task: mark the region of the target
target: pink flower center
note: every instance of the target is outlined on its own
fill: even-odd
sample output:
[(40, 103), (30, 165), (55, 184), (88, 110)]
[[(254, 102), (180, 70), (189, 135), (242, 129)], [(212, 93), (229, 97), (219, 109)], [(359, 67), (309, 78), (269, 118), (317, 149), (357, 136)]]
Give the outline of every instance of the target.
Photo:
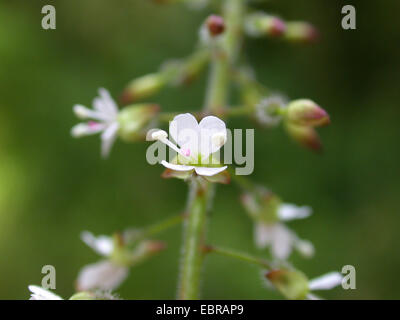
[(97, 122), (93, 121), (89, 121), (88, 123), (89, 129), (93, 130), (97, 130), (99, 128), (100, 124)]

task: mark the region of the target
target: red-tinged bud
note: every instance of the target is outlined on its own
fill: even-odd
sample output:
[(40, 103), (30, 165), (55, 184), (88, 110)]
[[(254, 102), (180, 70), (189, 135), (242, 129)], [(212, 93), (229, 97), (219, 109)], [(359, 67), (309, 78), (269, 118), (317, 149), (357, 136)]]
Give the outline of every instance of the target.
[(206, 21), (206, 25), (211, 36), (214, 37), (219, 35), (223, 33), (225, 29), (225, 24), (224, 19), (220, 16), (216, 15), (212, 15), (208, 17)]
[(317, 29), (312, 25), (306, 22), (290, 22), (288, 23), (287, 24), (287, 29), (285, 33), (285, 38), (290, 41), (292, 42), (299, 43), (312, 43), (316, 42), (319, 38), (319, 33)]
[(295, 124), (287, 123), (286, 126), (287, 131), (290, 136), (301, 145), (316, 152), (322, 152), (322, 144), (318, 135), (316, 131), (313, 127), (297, 125)]
[(166, 249), (167, 246), (165, 242), (149, 240), (149, 241), (144, 242), (148, 254), (154, 254)]
[(269, 25), (267, 25), (266, 31), (268, 35), (270, 35), (274, 37), (278, 37), (282, 35), (286, 30), (286, 25), (284, 21), (279, 18), (275, 17), (271, 17), (270, 22), (269, 20)]
[(284, 297), (291, 300), (298, 300), (305, 299), (310, 290), (309, 289), (309, 282), (307, 277), (300, 271), (283, 269), (276, 270), (272, 270), (266, 273), (265, 276)]
[(273, 16), (260, 12), (249, 15), (250, 16), (246, 17), (245, 24), (245, 29), (248, 34), (252, 36), (267, 36), (278, 37), (283, 35), (286, 31), (286, 23), (281, 19), (277, 17)]
[(326, 125), (330, 123), (330, 119), (328, 113), (314, 102), (310, 100), (306, 99), (301, 99), (292, 101), (288, 104), (287, 109), (286, 115), (289, 122), (299, 125), (317, 127)]

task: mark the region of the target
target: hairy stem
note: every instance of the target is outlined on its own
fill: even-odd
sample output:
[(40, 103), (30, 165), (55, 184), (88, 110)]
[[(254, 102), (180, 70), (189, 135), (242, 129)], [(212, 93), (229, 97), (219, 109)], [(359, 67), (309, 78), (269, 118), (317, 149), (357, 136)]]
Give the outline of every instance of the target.
[(188, 207), (188, 218), (185, 222), (185, 229), (183, 255), (181, 263), (180, 283), (179, 286), (178, 298), (184, 300), (193, 300), (199, 298), (200, 277), (202, 268), (203, 252), (201, 249), (204, 243), (207, 208), (208, 201), (210, 197), (210, 186), (208, 183), (202, 187), (194, 180), (190, 185), (191, 190), (190, 191), (193, 195)]
[[(222, 115), (227, 109), (231, 67), (235, 62), (240, 46), (242, 21), (244, 9), (244, 0), (225, 0), (223, 3), (223, 15), (227, 27), (224, 35), (222, 47), (217, 49), (214, 53), (211, 63), (211, 71), (208, 85), (204, 110), (207, 113)], [(208, 203), (214, 191), (215, 185), (210, 185), (208, 182), (204, 187), (194, 182), (191, 186), (193, 193), (193, 188), (198, 188), (194, 193), (189, 206), (188, 218), (185, 224), (185, 233), (184, 246), (180, 277), (180, 283), (178, 297), (181, 299), (199, 299), (200, 278), (204, 253), (202, 249), (204, 242)]]

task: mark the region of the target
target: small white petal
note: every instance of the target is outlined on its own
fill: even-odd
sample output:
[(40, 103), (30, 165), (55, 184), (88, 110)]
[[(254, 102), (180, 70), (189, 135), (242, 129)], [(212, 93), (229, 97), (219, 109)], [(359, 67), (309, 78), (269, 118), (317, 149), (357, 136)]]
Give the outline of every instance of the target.
[(298, 250), (301, 255), (308, 258), (313, 256), (315, 251), (313, 244), (309, 241), (307, 240), (297, 239), (295, 243), (296, 249)]
[(102, 142), (101, 151), (102, 157), (106, 158), (109, 154), (114, 143), (118, 135), (118, 132), (119, 126), (118, 122), (114, 122), (104, 131), (101, 137)]
[(295, 219), (302, 219), (307, 217), (311, 215), (312, 211), (311, 207), (305, 206), (298, 206), (290, 204), (283, 203), (283, 204), (279, 206), (278, 213), (278, 217), (283, 221), (287, 221)]
[(197, 154), (199, 149), (200, 137), (199, 125), (195, 117), (188, 113), (175, 116), (169, 127), (169, 133), (172, 138), (181, 148), (185, 150), (190, 150), (191, 155)]
[(312, 280), (310, 280), (309, 285), (310, 290), (329, 290), (341, 284), (343, 277), (341, 273), (337, 272), (332, 272), (327, 274), (326, 274)]
[(222, 167), (195, 167), (195, 171), (198, 175), (207, 176), (213, 176), (223, 171), (228, 167), (226, 166)]
[(112, 98), (110, 94), (107, 89), (101, 88), (99, 90), (99, 94), (102, 102), (99, 106), (103, 109), (105, 113), (106, 113), (111, 117), (115, 117), (118, 113), (118, 108), (115, 102)]
[(309, 295), (308, 293), (306, 297), (307, 299), (308, 300), (323, 300), (323, 299), (316, 295), (311, 293), (309, 293)]
[(104, 130), (105, 129), (105, 125), (98, 123), (91, 125), (84, 123), (80, 123), (76, 125), (71, 129), (71, 135), (76, 138), (77, 138), (98, 133)]
[(262, 223), (256, 223), (254, 229), (254, 240), (257, 247), (261, 249), (266, 247), (271, 243), (272, 239), (273, 232), (271, 232), (271, 228), (273, 228), (273, 226), (264, 224)]
[(192, 166), (182, 165), (176, 164), (172, 164), (162, 159), (161, 164), (167, 168), (172, 169), (170, 170), (181, 171), (189, 171), (194, 169), (196, 167)]
[(78, 105), (80, 104), (73, 106), (73, 110), (76, 116), (81, 119), (85, 119), (89, 118), (100, 121), (105, 121), (109, 120), (109, 117), (108, 117), (103, 114), (99, 112), (94, 111), (82, 105)]
[[(211, 154), (219, 150), (223, 146), (227, 139), (227, 134), (225, 122), (218, 118), (214, 116), (207, 116), (201, 120), (199, 124), (200, 132), (200, 151), (202, 156), (206, 157)], [(218, 143), (214, 140), (218, 138)]]
[(30, 299), (31, 300), (63, 300), (61, 297), (55, 294), (48, 290), (38, 286), (34, 285), (31, 285), (27, 287), (31, 292), (32, 293)]
[(104, 260), (97, 263), (91, 264), (86, 266), (82, 268), (78, 276), (77, 283), (77, 287), (78, 291), (88, 291), (97, 289), (102, 290), (113, 290), (117, 288), (127, 277), (129, 272), (128, 268), (121, 266), (116, 265), (108, 260)]
[(114, 248), (112, 238), (107, 236), (102, 235), (95, 237), (92, 233), (88, 231), (85, 231), (81, 233), (81, 238), (83, 242), (84, 242), (95, 251), (101, 255), (106, 256), (112, 255), (111, 254)]
[(279, 259), (286, 260), (289, 256), (292, 251), (293, 246), (295, 238), (292, 232), (282, 224), (276, 224), (273, 230), (272, 242), (271, 249), (273, 255)]

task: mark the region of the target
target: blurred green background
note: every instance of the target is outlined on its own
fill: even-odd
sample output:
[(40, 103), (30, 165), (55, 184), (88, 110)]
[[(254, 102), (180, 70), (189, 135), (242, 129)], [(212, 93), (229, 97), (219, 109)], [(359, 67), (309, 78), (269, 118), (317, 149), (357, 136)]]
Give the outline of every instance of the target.
[[(25, 299), (29, 296), (27, 285), (41, 283), (43, 264), (55, 265), (57, 272), (57, 293), (68, 298), (73, 292), (73, 283), (80, 268), (100, 258), (79, 240), (80, 231), (87, 229), (97, 234), (108, 234), (129, 226), (145, 226), (182, 210), (186, 196), (186, 185), (179, 180), (161, 180), (162, 166), (149, 166), (145, 160), (146, 143), (124, 144), (118, 140), (108, 161), (100, 159), (99, 137), (75, 140), (70, 137), (70, 128), (77, 122), (71, 110), (75, 103), (90, 104), (100, 86), (108, 88), (114, 97), (119, 95), (127, 82), (133, 78), (154, 71), (166, 58), (187, 56), (196, 43), (198, 26), (210, 12), (189, 10), (183, 6), (156, 6), (146, 0), (86, 0), (80, 1), (0, 0), (0, 299)], [(252, 40), (246, 42), (247, 52), (261, 82), (294, 98), (310, 97), (330, 112), (333, 124), (320, 130), (325, 149), (324, 155), (316, 155), (302, 149), (290, 140), (282, 129), (268, 131), (256, 129), (255, 171), (251, 178), (269, 186), (288, 202), (311, 205), (315, 210), (311, 219), (290, 223), (300, 236), (315, 243), (316, 256), (308, 261), (294, 254), (291, 260), (311, 278), (348, 264), (355, 265), (357, 272), (357, 289), (345, 291), (340, 288), (321, 294), (328, 298), (351, 299), (399, 298), (400, 279), (397, 274), (400, 267), (399, 236), (399, 142), (400, 26), (398, 17), (400, 2), (295, 0), (270, 1), (261, 7), (290, 20), (307, 20), (318, 26), (323, 38), (317, 45), (295, 46), (276, 41)], [(171, 299), (175, 298), (181, 230), (177, 227), (158, 238), (168, 241), (169, 249), (133, 270), (129, 278), (118, 291), (123, 298), (144, 299)], [(255, 267), (223, 257), (209, 256), (204, 270), (203, 297), (209, 299), (267, 299), (281, 297), (263, 287), (260, 272)], [(209, 242), (264, 255), (255, 249), (252, 240), (252, 223), (239, 205), (237, 187), (219, 186), (208, 236)], [(168, 111), (185, 111), (202, 106), (206, 75), (194, 85), (188, 88), (167, 90), (152, 99)], [(357, 10), (357, 30), (346, 31), (341, 28), (341, 9), (344, 4), (354, 4)], [(54, 4), (57, 11), (57, 29), (46, 31), (41, 28), (41, 7), (46, 4)], [(252, 128), (253, 123), (243, 120), (229, 123), (231, 127)]]

